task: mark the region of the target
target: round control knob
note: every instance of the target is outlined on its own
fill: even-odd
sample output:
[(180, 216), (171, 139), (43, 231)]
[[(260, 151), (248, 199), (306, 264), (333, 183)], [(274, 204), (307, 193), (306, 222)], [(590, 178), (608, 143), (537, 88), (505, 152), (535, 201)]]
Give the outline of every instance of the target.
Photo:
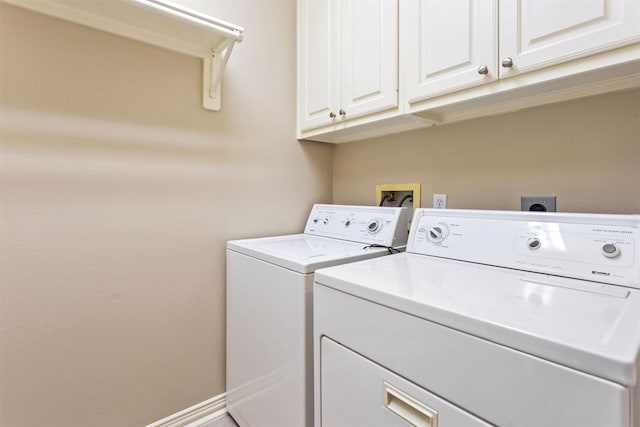
[(619, 248), (615, 244), (607, 243), (602, 246), (602, 252), (605, 257), (610, 258), (614, 258), (620, 255), (621, 252)]
[(323, 221), (323, 224), (326, 225), (329, 223), (329, 219), (327, 218), (326, 217)]
[(428, 240), (434, 243), (438, 243), (444, 241), (447, 236), (447, 231), (445, 227), (441, 225), (436, 225), (431, 227), (427, 231), (427, 236)]
[(349, 227), (351, 223), (350, 220), (347, 220), (344, 225), (346, 226), (344, 227)]
[(539, 238), (536, 237), (528, 239), (527, 243), (527, 247), (531, 250), (535, 250), (540, 248), (541, 246), (541, 242)]
[(375, 233), (379, 231), (381, 227), (379, 220), (375, 219), (369, 222), (367, 226), (369, 233)]

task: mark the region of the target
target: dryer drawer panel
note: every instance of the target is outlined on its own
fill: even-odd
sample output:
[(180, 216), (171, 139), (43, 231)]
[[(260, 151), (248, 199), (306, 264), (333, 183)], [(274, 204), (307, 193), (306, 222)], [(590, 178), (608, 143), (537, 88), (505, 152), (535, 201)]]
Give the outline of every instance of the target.
[(380, 366), (340, 345), (324, 337), (321, 344), (321, 413), (323, 427), (359, 426), (376, 427), (388, 427), (416, 425), (434, 427), (480, 427), (489, 425), (482, 421), (396, 375)]
[(326, 336), (449, 402), (492, 424), (501, 425), (536, 426), (546, 425), (567, 426), (630, 426), (630, 391), (618, 384), (523, 353), (381, 305), (315, 283), (314, 288), (314, 346), (320, 346), (320, 337)]

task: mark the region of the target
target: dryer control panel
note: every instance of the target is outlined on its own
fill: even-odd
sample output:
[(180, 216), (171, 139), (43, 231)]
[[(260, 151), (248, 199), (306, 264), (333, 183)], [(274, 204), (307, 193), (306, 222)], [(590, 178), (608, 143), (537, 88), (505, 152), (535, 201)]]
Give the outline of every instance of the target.
[(414, 219), (407, 251), (415, 253), (516, 269), (640, 288), (640, 215), (617, 215), (491, 211), (421, 209), (416, 212)]
[(365, 244), (376, 244), (385, 246), (404, 247), (407, 241), (407, 231), (408, 215), (407, 208), (389, 207), (334, 205), (323, 205), (317, 204), (313, 206), (307, 221), (304, 233), (314, 235), (364, 243)]

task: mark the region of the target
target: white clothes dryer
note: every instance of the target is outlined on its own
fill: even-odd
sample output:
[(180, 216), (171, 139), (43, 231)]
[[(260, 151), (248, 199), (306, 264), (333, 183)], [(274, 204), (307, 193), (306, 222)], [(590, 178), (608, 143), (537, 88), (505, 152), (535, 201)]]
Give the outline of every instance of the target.
[(303, 234), (229, 241), (227, 245), (227, 392), (226, 397), (227, 409), (241, 427), (300, 427), (313, 425), (313, 398), (312, 297), (313, 275), (317, 268), (330, 266), (387, 255), (404, 249), (407, 241), (407, 208), (330, 205), (313, 205)]
[(415, 213), (406, 253), (318, 270), (315, 275), (314, 296), (315, 415), (316, 427), (365, 425), (371, 427), (415, 425), (434, 426), (583, 426), (640, 427), (640, 216), (421, 209)]

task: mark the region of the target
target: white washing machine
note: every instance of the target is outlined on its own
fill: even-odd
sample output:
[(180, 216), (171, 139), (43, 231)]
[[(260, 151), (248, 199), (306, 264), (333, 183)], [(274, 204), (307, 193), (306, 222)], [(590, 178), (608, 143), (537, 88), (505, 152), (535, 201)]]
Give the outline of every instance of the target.
[(240, 426), (300, 427), (313, 425), (313, 400), (312, 297), (313, 273), (318, 268), (383, 256), (404, 249), (407, 241), (407, 208), (328, 205), (313, 205), (303, 234), (231, 241), (227, 245), (227, 409)]
[(406, 253), (316, 271), (314, 292), (315, 421), (317, 426), (525, 426), (562, 426), (627, 427), (640, 425), (639, 361), (640, 345), (640, 215), (602, 215), (426, 209), (416, 211)]

